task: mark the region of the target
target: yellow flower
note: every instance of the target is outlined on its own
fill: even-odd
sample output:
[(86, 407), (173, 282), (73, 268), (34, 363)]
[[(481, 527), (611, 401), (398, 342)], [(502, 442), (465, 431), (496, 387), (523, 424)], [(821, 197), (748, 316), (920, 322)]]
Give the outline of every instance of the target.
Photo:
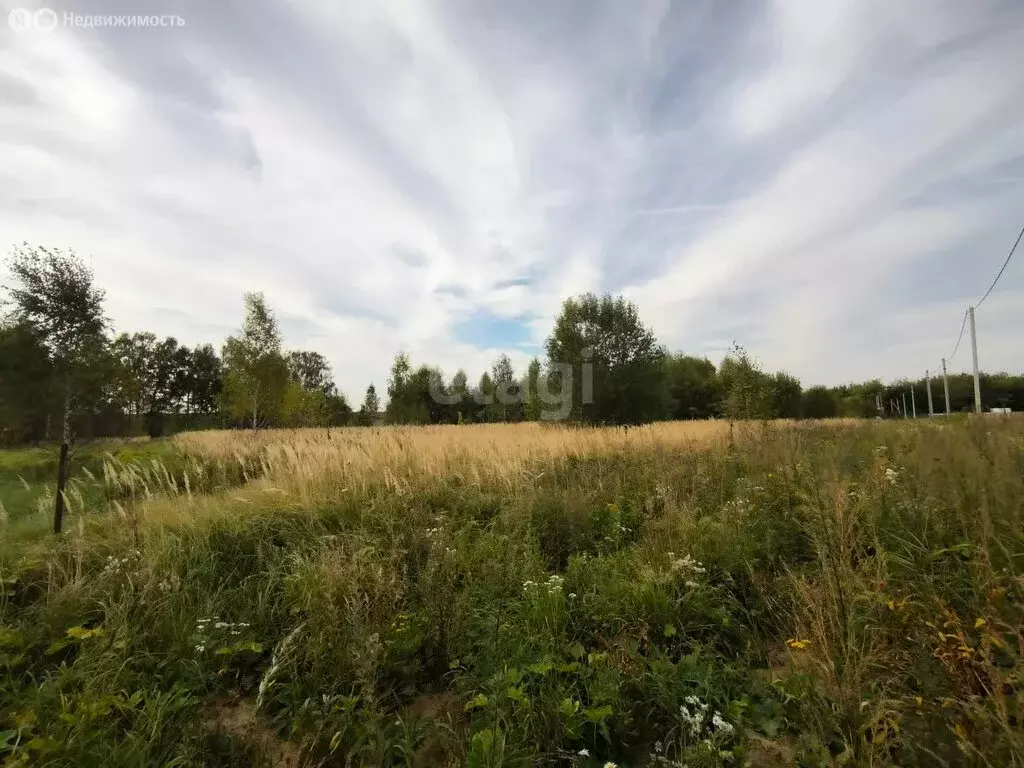
[(975, 620), (974, 627), (975, 629), (979, 629), (986, 625), (986, 621), (980, 617)]
[(803, 650), (807, 648), (810, 644), (810, 640), (790, 638), (786, 642), (788, 646), (792, 649)]

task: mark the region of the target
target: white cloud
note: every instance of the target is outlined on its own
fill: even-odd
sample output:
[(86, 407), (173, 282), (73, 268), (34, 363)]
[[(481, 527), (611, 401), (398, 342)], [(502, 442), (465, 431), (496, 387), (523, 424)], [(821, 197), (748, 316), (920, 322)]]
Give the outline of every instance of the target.
[[(185, 27), (165, 30), (63, 29), (44, 35), (0, 30), (0, 244), (27, 241), (73, 248), (91, 256), (116, 326), (216, 344), (239, 323), (243, 290), (263, 290), (282, 317), (289, 345), (323, 350), (352, 400), (373, 380), (381, 390), (395, 351), (476, 377), (503, 348), (522, 369), (532, 349), (497, 337), (478, 348), (458, 338), (458, 324), (485, 316), (521, 320), (531, 341), (541, 343), (564, 296), (587, 290), (626, 290), (667, 343), (716, 353), (736, 335), (770, 367), (787, 367), (810, 382), (918, 373), (946, 342), (935, 330), (957, 325), (959, 309), (943, 325), (938, 315), (981, 294), (1020, 210), (1024, 164), (1024, 40), (1020, 10), (997, 5), (846, 3), (778, 2), (762, 20), (716, 4), (609, 3), (529, 7), (485, 2), (459, 12), (443, 2), (252, 4), (242, 14), (218, 5), (182, 0)], [(1024, 322), (1008, 300), (992, 300), (1005, 324), (987, 330), (985, 366), (1019, 368), (1021, 345), (1009, 329)], [(1007, 270), (1005, 297), (1024, 288), (1023, 272)], [(965, 256), (985, 253), (984, 268), (968, 269)]]

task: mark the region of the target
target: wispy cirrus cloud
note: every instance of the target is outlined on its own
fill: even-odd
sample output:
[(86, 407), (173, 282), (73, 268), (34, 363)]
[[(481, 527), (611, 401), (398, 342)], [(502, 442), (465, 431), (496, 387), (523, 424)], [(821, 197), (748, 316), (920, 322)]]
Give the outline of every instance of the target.
[[(156, 29), (58, 29), (51, 33), (0, 31), (0, 241), (63, 244), (91, 256), (117, 326), (217, 343), (239, 323), (241, 292), (262, 289), (281, 314), (289, 344), (327, 353), (344, 390), (355, 399), (371, 379), (382, 385), (394, 351), (476, 375), (502, 350), (521, 368), (542, 341), (564, 296), (586, 290), (625, 291), (669, 346), (718, 357), (735, 338), (772, 367), (786, 367), (808, 382), (915, 375), (950, 350), (964, 305), (982, 293), (1019, 227), (1024, 197), (1024, 9), (1011, 2), (747, 2), (542, 2), (217, 3), (181, 0), (171, 8), (113, 0), (75, 1), (59, 13), (177, 13), (186, 26)], [(1021, 368), (1024, 271), (1011, 268), (978, 317), (986, 368)]]

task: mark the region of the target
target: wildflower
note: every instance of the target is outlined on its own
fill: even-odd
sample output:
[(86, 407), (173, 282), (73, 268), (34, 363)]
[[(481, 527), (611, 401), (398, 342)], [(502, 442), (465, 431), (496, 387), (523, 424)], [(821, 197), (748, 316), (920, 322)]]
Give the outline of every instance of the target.
[(201, 653), (205, 651), (205, 645), (201, 644), (195, 646), (195, 651), (199, 653)]
[(680, 715), (683, 722), (690, 726), (691, 731), (694, 736), (698, 735), (704, 727), (708, 705), (692, 695), (686, 697), (685, 701), (695, 709), (692, 712), (686, 704), (680, 706)]
[(575, 593), (569, 593), (568, 596), (569, 599), (572, 600), (577, 598), (577, 594)]
[(726, 735), (731, 735), (734, 731), (734, 727), (721, 717), (720, 713), (716, 711), (713, 716), (712, 723), (716, 732), (720, 732)]
[(791, 649), (802, 650), (806, 649), (810, 644), (810, 640), (804, 640), (800, 639), (790, 638), (786, 642)]
[(228, 623), (221, 621), (219, 621), (214, 624), (215, 629), (223, 629), (228, 627), (229, 625)]
[(613, 762), (609, 761), (608, 761), (604, 763), (603, 768), (617, 768), (617, 764)]
[(885, 477), (890, 485), (896, 485), (898, 478), (898, 472), (890, 467), (885, 468)]
[(587, 757), (590, 755), (589, 750), (585, 748), (583, 748), (579, 750), (577, 754), (580, 756)]
[(682, 558), (677, 559), (672, 562), (671, 566), (674, 571), (685, 571), (694, 574), (704, 574), (706, 570), (701, 562), (696, 560), (689, 555), (687, 555)]

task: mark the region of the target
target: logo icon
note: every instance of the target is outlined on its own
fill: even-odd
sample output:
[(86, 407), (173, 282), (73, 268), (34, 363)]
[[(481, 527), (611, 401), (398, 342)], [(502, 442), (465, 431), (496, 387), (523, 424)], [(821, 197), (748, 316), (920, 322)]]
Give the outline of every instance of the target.
[(33, 30), (45, 32), (53, 31), (58, 26), (58, 17), (56, 12), (49, 8), (42, 8), (33, 12), (29, 9), (23, 8), (15, 8), (8, 13), (8, 25), (16, 33), (22, 33)]
[(24, 8), (14, 8), (8, 15), (8, 23), (10, 28), (17, 33), (21, 33), (31, 29), (34, 25), (33, 13), (29, 10)]
[(34, 24), (36, 29), (43, 32), (50, 32), (54, 30), (58, 23), (58, 18), (56, 12), (49, 8), (43, 8), (36, 11), (34, 15)]

